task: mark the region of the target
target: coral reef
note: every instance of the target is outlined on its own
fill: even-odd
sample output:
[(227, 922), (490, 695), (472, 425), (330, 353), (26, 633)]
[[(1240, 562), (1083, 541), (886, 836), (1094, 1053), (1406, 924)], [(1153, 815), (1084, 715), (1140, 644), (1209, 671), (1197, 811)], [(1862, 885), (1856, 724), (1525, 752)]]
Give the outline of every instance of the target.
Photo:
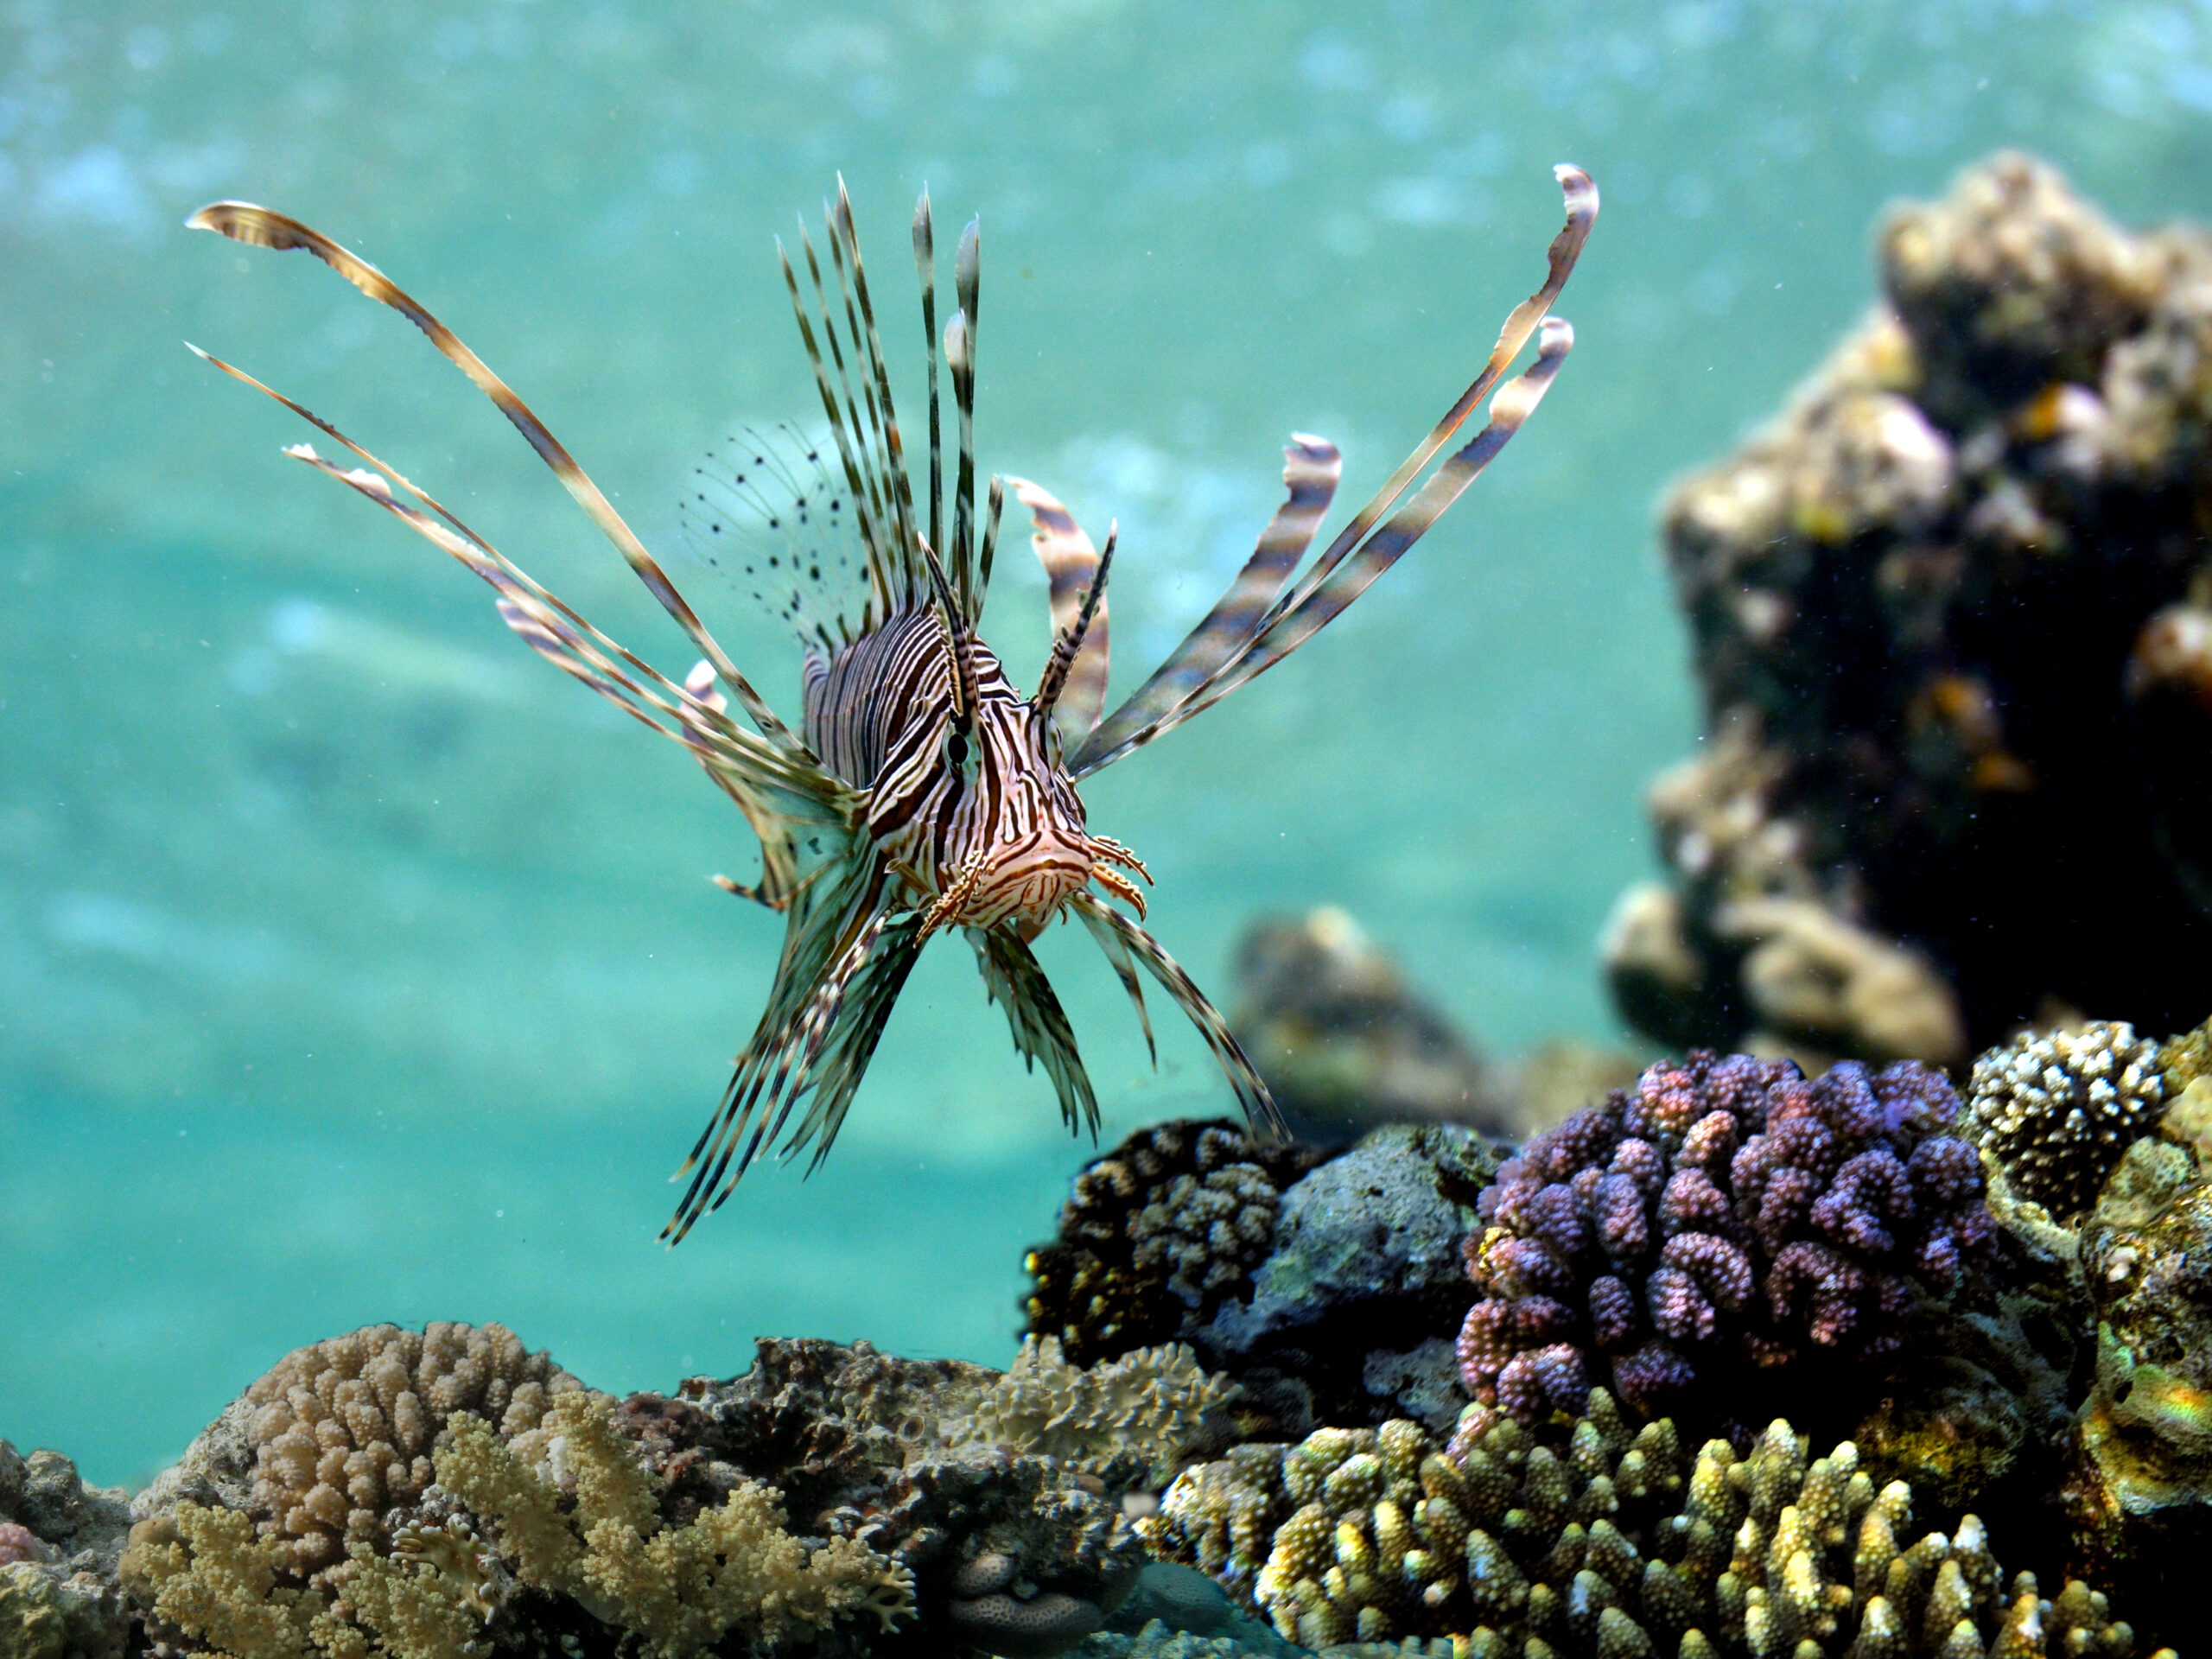
[(506, 1327), (433, 1322), (420, 1334), (388, 1325), (372, 1326), (295, 1351), (256, 1382), (194, 1443), (138, 1506), (149, 1513), (188, 1499), (250, 1512), (281, 1548), (286, 1571), (302, 1576), (345, 1573), (353, 1542), (384, 1554), (434, 1479), (433, 1453), (454, 1414), (465, 1411), (493, 1421), (504, 1436), (528, 1438), (540, 1431), (552, 1401), (582, 1386), (543, 1353), (531, 1354)]
[(1252, 924), (1237, 946), (1233, 1026), (1299, 1137), (1325, 1141), (1344, 1141), (1382, 1122), (1446, 1121), (1504, 1133), (1514, 1121), (1511, 1107), (1474, 1049), (1444, 1015), (1408, 982), (1390, 958), (1341, 909), (1323, 906), (1298, 919), (1275, 917)]
[(1073, 1469), (1086, 1470), (1134, 1456), (1142, 1459), (1153, 1484), (1164, 1485), (1204, 1432), (1204, 1415), (1224, 1404), (1231, 1391), (1224, 1381), (1202, 1370), (1185, 1344), (1143, 1350), (1085, 1369), (1067, 1363), (1058, 1338), (1030, 1337), (1005, 1374), (982, 1390), (956, 1443), (995, 1445), (1053, 1458)]
[[(1609, 941), (1609, 972), (1623, 1014), (1664, 1043), (1953, 1063), (2062, 1004), (2172, 1030), (2212, 1005), (2212, 795), (2196, 755), (2212, 734), (2212, 584), (2198, 502), (2212, 448), (2212, 238), (2192, 229), (2133, 235), (2109, 225), (2042, 163), (2005, 154), (1967, 171), (1944, 200), (1897, 209), (1880, 232), (1882, 301), (1764, 434), (1675, 491), (1663, 515), (1667, 556), (1691, 632), (1709, 734), (1700, 756), (1654, 786), (1651, 803), (1669, 883), (1624, 898)], [(2127, 872), (2125, 905), (2093, 883), (2051, 881), (2050, 870)]]
[(2098, 1331), (2094, 1374), (2072, 1437), (2074, 1466), (2063, 1492), (2082, 1558), (2152, 1624), (2174, 1630), (2196, 1623), (2201, 1589), (2193, 1565), (2212, 1544), (2212, 1188), (2191, 1149), (2152, 1136), (2130, 1145), (2080, 1231), (2080, 1250)]
[(1306, 1176), (1284, 1193), (1269, 1251), (1255, 1272), (1249, 1300), (1227, 1300), (1193, 1338), (1203, 1358), (1244, 1384), (1248, 1407), (1272, 1412), (1273, 1433), (1300, 1433), (1318, 1422), (1371, 1422), (1413, 1413), (1442, 1427), (1454, 1418), (1464, 1400), (1454, 1385), (1449, 1342), (1471, 1296), (1461, 1268), (1460, 1244), (1473, 1223), (1477, 1197), (1496, 1172), (1496, 1157), (1472, 1131), (1449, 1124), (1377, 1128), (1345, 1153)]
[(1310, 1145), (1255, 1144), (1228, 1120), (1175, 1120), (1139, 1131), (1077, 1173), (1055, 1239), (1030, 1251), (1026, 1265), (1034, 1282), (1025, 1305), (1027, 1334), (1058, 1338), (1071, 1362), (1086, 1365), (1152, 1344), (1189, 1339), (1223, 1302), (1249, 1292), (1251, 1271), (1268, 1252), (1281, 1192), (1327, 1155)]
[(2133, 1632), (2112, 1618), (2105, 1596), (2076, 1581), (2047, 1601), (2030, 1573), (2006, 1582), (1978, 1518), (1912, 1541), (1913, 1494), (1901, 1481), (1877, 1491), (1848, 1441), (1816, 1461), (1785, 1421), (1773, 1422), (1745, 1459), (1713, 1440), (1688, 1468), (1669, 1421), (1649, 1423), (1633, 1435), (1601, 1389), (1561, 1446), (1537, 1440), (1511, 1420), (1477, 1409), (1448, 1452), (1407, 1421), (1374, 1432), (1322, 1431), (1295, 1447), (1251, 1445), (1181, 1477), (1156, 1518), (1140, 1523), (1160, 1554), (1197, 1563), (1307, 1647), (1451, 1637), (1455, 1651), (1499, 1659), (1545, 1653), (1613, 1659), (1746, 1652), (1759, 1659), (1835, 1655), (2126, 1655)]
[(1809, 1083), (1792, 1063), (1700, 1052), (1650, 1067), (1637, 1087), (1531, 1141), (1480, 1198), (1483, 1230), (1467, 1243), (1468, 1271), (1483, 1296), (1468, 1312), (1457, 1344), (1463, 1376), (1476, 1397), (1529, 1423), (1555, 1410), (1578, 1411), (1592, 1382), (1605, 1382), (1637, 1413), (1651, 1416), (1687, 1405), (1689, 1384), (1702, 1380), (1698, 1408), (1725, 1416), (1737, 1395), (1729, 1375), (1744, 1367), (1770, 1376), (1813, 1353), (1853, 1361), (1894, 1351), (1926, 1292), (1942, 1298), (1993, 1255), (1996, 1235), (1974, 1147), (1951, 1134), (1958, 1098), (1942, 1074), (1907, 1061), (1873, 1072), (1848, 1061)]
[(112, 1579), (131, 1522), (124, 1492), (87, 1486), (67, 1456), (40, 1449), (25, 1459), (10, 1443), (0, 1439), (0, 1659), (114, 1659), (123, 1652), (129, 1629), (127, 1615)]
[[(1146, 1555), (1122, 1510), (1122, 1493), (1148, 1480), (1166, 1440), (1212, 1391), (1177, 1354), (1133, 1357), (1103, 1384), (1078, 1380), (1040, 1342), (1023, 1377), (1010, 1384), (1001, 1374), (961, 1362), (898, 1360), (869, 1344), (761, 1341), (753, 1369), (730, 1382), (690, 1379), (676, 1399), (635, 1395), (624, 1408), (625, 1426), (674, 1497), (708, 1506), (751, 1471), (774, 1480), (793, 1514), (811, 1516), (809, 1532), (866, 1541), (913, 1578), (917, 1617), (899, 1639), (929, 1654), (965, 1644), (1010, 1656), (1063, 1651), (1091, 1633), (1133, 1586)], [(1039, 1408), (1048, 1399), (1072, 1410), (1050, 1415)]]
[(2156, 1044), (2139, 1039), (2125, 1022), (2096, 1022), (2077, 1030), (2026, 1034), (1975, 1058), (1962, 1130), (2001, 1166), (2018, 1195), (2041, 1205), (2056, 1219), (2069, 1222), (2093, 1203), (2106, 1178), (2131, 1143), (2154, 1124), (2164, 1102), (2164, 1081)]

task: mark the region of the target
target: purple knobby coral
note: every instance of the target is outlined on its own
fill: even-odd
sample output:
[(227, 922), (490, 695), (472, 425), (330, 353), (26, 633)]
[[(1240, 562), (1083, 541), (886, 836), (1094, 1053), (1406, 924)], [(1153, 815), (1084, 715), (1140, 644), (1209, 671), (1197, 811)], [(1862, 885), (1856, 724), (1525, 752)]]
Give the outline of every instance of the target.
[(1457, 1345), (1461, 1375), (1478, 1399), (1528, 1422), (1556, 1409), (1581, 1410), (1592, 1384), (1606, 1384), (1647, 1416), (1670, 1410), (1701, 1371), (1728, 1365), (1783, 1366), (1816, 1349), (1855, 1360), (1892, 1350), (1923, 1293), (1948, 1295), (1962, 1271), (1988, 1261), (1996, 1240), (1974, 1147), (1951, 1133), (1959, 1099), (1943, 1074), (1911, 1061), (1874, 1071), (1848, 1060), (1810, 1081), (1791, 1062), (1699, 1052), (1649, 1067), (1636, 1086), (1534, 1138), (1478, 1200), (1484, 1230), (1466, 1243), (1470, 1274), (1483, 1295), (1468, 1312)]

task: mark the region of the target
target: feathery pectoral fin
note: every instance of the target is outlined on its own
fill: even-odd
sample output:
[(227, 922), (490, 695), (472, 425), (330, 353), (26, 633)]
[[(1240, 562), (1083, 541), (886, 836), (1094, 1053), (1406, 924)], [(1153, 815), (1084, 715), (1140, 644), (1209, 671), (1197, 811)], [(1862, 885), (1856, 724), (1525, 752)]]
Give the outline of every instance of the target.
[(1086, 890), (1075, 893), (1069, 901), (1089, 925), (1110, 931), (1135, 960), (1145, 967), (1188, 1017), (1221, 1065), (1249, 1122), (1281, 1138), (1288, 1133), (1272, 1095), (1222, 1016), (1190, 976), (1145, 929)]
[(435, 315), (370, 263), (305, 224), (266, 208), (240, 201), (221, 201), (201, 207), (186, 220), (188, 227), (213, 231), (234, 241), (269, 249), (308, 251), (369, 297), (404, 315), (485, 393), (518, 430), (660, 603), (721, 675), (764, 737), (781, 747), (802, 747), (721, 650), (654, 559), (593, 480), (518, 395)]
[[(1056, 641), (1069, 636), (1076, 627), (1100, 567), (1100, 556), (1089, 537), (1058, 499), (1031, 480), (1010, 477), (1006, 482), (1033, 516), (1033, 547), (1049, 580), (1052, 623)], [(1100, 594), (1053, 706), (1054, 722), (1069, 748), (1079, 744), (1095, 725), (1104, 702), (1109, 665), (1108, 603)]]
[(882, 904), (872, 860), (855, 859), (842, 881), (803, 895), (790, 912), (785, 949), (767, 1008), (736, 1064), (723, 1096), (677, 1175), (692, 1177), (662, 1236), (671, 1245), (681, 1241), (700, 1217), (726, 1200), (764, 1147), (775, 1143), (799, 1101), (810, 1096), (805, 1114), (780, 1149), (785, 1159), (813, 1147), (810, 1172), (828, 1154), (923, 943), (918, 916), (894, 914)]
[(1029, 949), (1010, 928), (1003, 925), (989, 929), (967, 928), (990, 998), (1004, 1007), (1016, 1049), (1031, 1066), (1041, 1060), (1055, 1087), (1065, 1122), (1072, 1134), (1086, 1127), (1095, 1140), (1100, 1122), (1095, 1092), (1079, 1056), (1071, 1022), (1046, 976)]

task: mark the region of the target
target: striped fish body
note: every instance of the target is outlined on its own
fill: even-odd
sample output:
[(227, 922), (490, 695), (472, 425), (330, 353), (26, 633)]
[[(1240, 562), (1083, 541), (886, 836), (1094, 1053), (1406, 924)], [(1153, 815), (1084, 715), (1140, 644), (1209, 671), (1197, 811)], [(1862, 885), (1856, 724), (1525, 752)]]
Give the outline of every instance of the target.
[[(805, 665), (803, 735), (829, 771), (866, 794), (865, 830), (915, 906), (929, 911), (950, 898), (939, 924), (987, 929), (1008, 925), (1024, 942), (1033, 939), (1112, 857), (1109, 844), (1088, 835), (1084, 805), (1058, 756), (1050, 719), (1013, 687), (995, 655), (976, 638), (956, 639), (938, 609), (903, 611), (827, 658), (810, 652)], [(974, 702), (972, 715), (958, 717), (964, 656)]]
[[(1147, 976), (1186, 1014), (1255, 1124), (1281, 1130), (1274, 1102), (1217, 1009), (1142, 925), (1141, 865), (1116, 842), (1089, 833), (1077, 784), (1157, 739), (1281, 660), (1327, 624), (1421, 537), (1521, 429), (1567, 358), (1573, 331), (1549, 314), (1595, 221), (1598, 195), (1586, 174), (1560, 167), (1567, 222), (1551, 244), (1546, 283), (1510, 314), (1482, 372), (1371, 499), (1306, 563), (1341, 470), (1334, 446), (1300, 434), (1285, 452), (1286, 499), (1223, 599), (1117, 709), (1104, 715), (1111, 534), (1100, 553), (1062, 504), (1026, 480), (991, 478), (981, 512), (972, 438), (980, 233), (971, 222), (954, 261), (957, 303), (940, 336), (958, 433), (950, 480), (943, 456), (934, 244), (926, 195), (912, 225), (928, 359), (928, 480), (911, 476), (845, 192), (827, 209), (828, 271), (810, 237), (780, 263), (831, 441), (782, 460), (747, 440), (722, 488), (806, 556), (790, 564), (771, 556), (757, 593), (808, 640), (800, 727), (787, 727), (724, 650), (602, 491), (505, 383), (419, 302), (367, 262), (301, 222), (246, 202), (212, 203), (187, 222), (254, 246), (309, 251), (370, 298), (406, 315), (514, 424), (684, 634), (701, 660), (680, 683), (602, 633), (440, 502), (319, 416), (219, 359), (216, 367), (277, 399), (364, 464), (351, 468), (297, 444), (289, 453), (391, 513), (492, 587), (502, 620), (543, 658), (689, 751), (760, 836), (763, 870), (755, 884), (718, 883), (783, 915), (785, 937), (766, 1006), (681, 1175), (690, 1180), (663, 1236), (672, 1243), (725, 1199), (764, 1147), (827, 1154), (921, 949), (939, 931), (960, 930), (1026, 1063), (1046, 1071), (1069, 1126), (1098, 1128), (1098, 1107), (1068, 1019), (1029, 944), (1054, 918), (1072, 914), (1093, 937), (1152, 1039), (1141, 980)], [(1049, 580), (1053, 645), (1033, 695), (1023, 698), (977, 635), (1005, 494), (1031, 512), (1033, 547)], [(865, 581), (854, 611), (808, 617), (792, 580), (843, 567)], [(1485, 398), (1490, 416), (1471, 441), (1445, 449)], [(713, 512), (704, 468), (687, 508)], [(1504, 375), (1533, 340), (1535, 360), (1511, 380)]]

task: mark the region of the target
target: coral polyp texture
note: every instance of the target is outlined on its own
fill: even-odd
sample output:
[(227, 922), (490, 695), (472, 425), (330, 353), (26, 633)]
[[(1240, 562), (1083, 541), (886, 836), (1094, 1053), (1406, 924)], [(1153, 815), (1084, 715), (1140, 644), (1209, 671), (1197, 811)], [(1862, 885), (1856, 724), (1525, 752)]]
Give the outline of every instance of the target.
[(2159, 1046), (2139, 1038), (2126, 1022), (2098, 1022), (2076, 1030), (2024, 1034), (2008, 1045), (1983, 1052), (1974, 1063), (1964, 1130), (2001, 1166), (2017, 1194), (2041, 1205), (2060, 1221), (2069, 1220), (2088, 1207), (2131, 1142), (2153, 1127), (2165, 1100)]
[(538, 1430), (554, 1399), (582, 1386), (543, 1352), (533, 1354), (504, 1325), (433, 1322), (420, 1334), (388, 1325), (373, 1326), (295, 1351), (249, 1387), (238, 1408), (252, 1458), (251, 1506), (290, 1572), (306, 1577), (344, 1563), (351, 1543), (366, 1543), (381, 1554), (391, 1548), (391, 1519), (421, 1497), (435, 1478), (433, 1454), (454, 1414), (471, 1412), (511, 1438)]
[(1449, 1639), (1453, 1651), (1478, 1659), (1717, 1659), (1723, 1652), (1777, 1659), (2125, 1656), (2135, 1644), (2101, 1594), (2075, 1580), (2046, 1600), (2031, 1573), (2005, 1579), (1979, 1518), (1914, 1539), (1912, 1491), (1901, 1481), (1877, 1489), (1848, 1441), (1816, 1460), (1786, 1421), (1776, 1421), (1742, 1458), (1724, 1440), (1707, 1442), (1691, 1464), (1666, 1419), (1632, 1432), (1601, 1390), (1562, 1444), (1541, 1440), (1509, 1418), (1476, 1410), (1453, 1448), (1439, 1447), (1409, 1421), (1372, 1431), (1322, 1431), (1294, 1446), (1252, 1444), (1184, 1474), (1143, 1529), (1156, 1554), (1198, 1565), (1303, 1646)]
[(1025, 1305), (1028, 1333), (1058, 1339), (1070, 1360), (1085, 1365), (1142, 1346), (1191, 1338), (1224, 1301), (1250, 1291), (1250, 1272), (1268, 1252), (1282, 1191), (1325, 1158), (1321, 1150), (1301, 1144), (1255, 1144), (1229, 1120), (1175, 1120), (1140, 1130), (1077, 1173), (1054, 1241), (1032, 1249), (1026, 1262), (1034, 1284)]
[(1738, 1368), (1772, 1371), (1816, 1354), (1855, 1361), (1893, 1351), (1925, 1296), (1944, 1297), (1992, 1255), (1996, 1239), (1975, 1148), (1953, 1133), (1958, 1097), (1942, 1074), (1908, 1061), (1876, 1071), (1847, 1061), (1811, 1082), (1791, 1062), (1698, 1052), (1649, 1068), (1637, 1084), (1531, 1141), (1479, 1199), (1482, 1230), (1466, 1245), (1469, 1272), (1483, 1297), (1467, 1313), (1457, 1345), (1463, 1377), (1474, 1397), (1528, 1423), (1559, 1410), (1579, 1412), (1593, 1382), (1605, 1384), (1640, 1415), (1688, 1407), (1692, 1383), (1703, 1383), (1698, 1408), (1724, 1412)]
[[(1698, 756), (1655, 785), (1650, 804), (1670, 880), (1624, 898), (1609, 946), (1609, 972), (1623, 1014), (1662, 1042), (1958, 1062), (2056, 1006), (2104, 1011), (2156, 1031), (2178, 1029), (2212, 1002), (2212, 774), (2193, 761), (2212, 737), (2212, 574), (2200, 523), (2201, 482), (2212, 457), (2212, 236), (2191, 227), (2133, 234), (2107, 221), (2039, 162), (2004, 154), (1964, 173), (1945, 199), (1898, 207), (1879, 232), (1880, 300), (1764, 432), (1675, 491), (1663, 512), (1666, 555), (1690, 629), (1709, 739)], [(2051, 870), (2115, 872), (2127, 885), (2121, 902), (2102, 883), (2053, 881)]]

